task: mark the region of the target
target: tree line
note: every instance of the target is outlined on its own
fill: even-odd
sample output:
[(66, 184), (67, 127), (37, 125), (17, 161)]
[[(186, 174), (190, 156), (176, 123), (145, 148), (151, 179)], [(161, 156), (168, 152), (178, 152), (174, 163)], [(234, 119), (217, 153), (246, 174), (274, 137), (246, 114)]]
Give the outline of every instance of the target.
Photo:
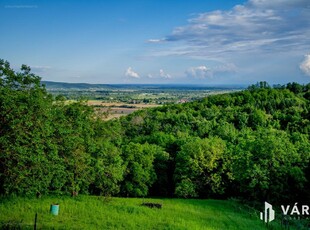
[(241, 92), (210, 96), (201, 100), (189, 103), (170, 105), (139, 111), (122, 118), (104, 122), (84, 101), (68, 102), (61, 96), (55, 97), (48, 93), (40, 81), (40, 77), (33, 74), (28, 66), (23, 65), (19, 72), (13, 70), (7, 61), (0, 60), (0, 194), (4, 195), (85, 194), (141, 197), (145, 196), (219, 198), (239, 197), (251, 200), (259, 200), (280, 201), (289, 199), (300, 200), (308, 200), (310, 196), (309, 191), (310, 168), (309, 115), (310, 84), (304, 85), (293, 83), (271, 87), (265, 82), (258, 83)]

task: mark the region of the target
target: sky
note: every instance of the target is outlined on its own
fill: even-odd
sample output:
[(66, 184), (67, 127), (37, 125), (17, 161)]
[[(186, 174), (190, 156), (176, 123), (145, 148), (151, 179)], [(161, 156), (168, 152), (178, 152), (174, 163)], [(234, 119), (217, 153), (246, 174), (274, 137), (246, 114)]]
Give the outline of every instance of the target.
[(153, 0), (80, 0), (0, 0), (0, 58), (9, 61), (12, 67), (17, 70), (23, 64), (29, 65), (34, 73), (49, 81), (113, 84), (197, 84), (205, 85), (212, 84), (253, 84), (259, 81), (266, 81), (270, 84), (284, 84), (289, 82), (310, 83), (310, 0)]

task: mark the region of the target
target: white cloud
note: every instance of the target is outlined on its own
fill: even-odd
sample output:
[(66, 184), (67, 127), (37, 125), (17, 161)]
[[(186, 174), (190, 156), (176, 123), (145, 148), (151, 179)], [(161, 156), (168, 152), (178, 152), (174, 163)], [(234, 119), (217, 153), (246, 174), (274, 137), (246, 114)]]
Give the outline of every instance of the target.
[[(220, 10), (202, 13), (193, 18), (189, 19), (187, 25), (176, 27), (169, 36), (163, 39), (157, 39), (166, 41), (166, 46), (157, 52), (153, 52), (155, 56), (167, 56), (171, 55), (180, 56), (186, 56), (205, 59), (214, 59), (218, 58), (222, 61), (230, 60), (241, 54), (273, 54), (276, 52), (292, 52), (299, 53), (310, 48), (309, 38), (310, 36), (310, 0), (251, 0), (242, 5), (237, 5), (230, 10), (222, 11)], [(155, 38), (151, 40), (157, 41)]]
[(300, 65), (300, 69), (307, 75), (310, 76), (310, 54), (306, 54), (308, 55), (305, 55), (305, 57), (303, 61)]
[(160, 76), (161, 78), (170, 79), (172, 78), (170, 74), (166, 73), (165, 73), (163, 69), (161, 69), (159, 70)]
[(200, 79), (212, 78), (215, 75), (222, 73), (233, 73), (237, 71), (237, 67), (233, 64), (231, 63), (227, 63), (229, 64), (219, 65), (211, 68), (203, 65), (204, 66), (190, 67), (187, 71), (186, 69), (185, 73), (188, 77)]
[(210, 68), (209, 68), (205, 66), (198, 66), (196, 67), (191, 67), (186, 71), (186, 75), (189, 77), (191, 77), (200, 79), (211, 78), (213, 75), (213, 73)]
[(126, 78), (127, 77), (134, 78), (140, 78), (139, 74), (136, 72), (130, 67), (129, 66), (125, 73)]
[(160, 68), (159, 73), (154, 73), (156, 74), (152, 73), (152, 74), (150, 73), (146, 76), (150, 79), (171, 79), (172, 77), (171, 75), (167, 73), (162, 69), (161, 70)]

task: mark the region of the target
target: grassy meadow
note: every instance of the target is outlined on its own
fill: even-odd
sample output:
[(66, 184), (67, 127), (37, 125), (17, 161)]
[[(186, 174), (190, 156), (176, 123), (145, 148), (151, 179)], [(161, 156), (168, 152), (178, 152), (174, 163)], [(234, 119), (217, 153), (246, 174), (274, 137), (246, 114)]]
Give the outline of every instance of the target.
[[(252, 210), (234, 201), (181, 199), (112, 198), (108, 199), (92, 196), (80, 196), (75, 198), (67, 197), (43, 197), (39, 199), (31, 198), (19, 198), (1, 199), (0, 212), (0, 222), (2, 229), (14, 229), (29, 229), (33, 229), (34, 223), (35, 213), (38, 213), (37, 220), (37, 229), (208, 229), (212, 230), (219, 229), (235, 230), (250, 229), (266, 229), (266, 226), (259, 219), (259, 215), (258, 211)], [(51, 203), (59, 203), (60, 207), (58, 216), (53, 216), (49, 211)], [(162, 204), (162, 209), (151, 208), (140, 205), (144, 202), (152, 202)], [(272, 223), (271, 229), (279, 229), (277, 223)]]

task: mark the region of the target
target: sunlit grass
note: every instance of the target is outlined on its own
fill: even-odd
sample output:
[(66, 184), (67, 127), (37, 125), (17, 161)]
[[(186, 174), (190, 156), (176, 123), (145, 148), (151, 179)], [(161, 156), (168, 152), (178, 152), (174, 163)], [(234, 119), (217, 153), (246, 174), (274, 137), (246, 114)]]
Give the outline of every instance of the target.
[[(64, 197), (44, 197), (39, 199), (21, 198), (2, 199), (0, 209), (0, 223), (4, 224), (10, 222), (14, 223), (21, 222), (22, 229), (33, 229), (35, 214), (38, 213), (37, 225), (37, 229), (141, 229), (234, 229), (238, 230), (245, 229), (267, 229), (259, 219), (259, 213), (254, 211), (250, 212), (244, 210), (240, 204), (234, 201), (206, 200), (162, 199), (112, 198), (108, 200), (101, 197), (87, 196), (80, 196), (76, 198)], [(53, 216), (49, 211), (51, 203), (59, 203), (60, 207), (59, 216)], [(140, 205), (144, 202), (154, 202), (163, 204), (162, 209), (150, 208)]]

